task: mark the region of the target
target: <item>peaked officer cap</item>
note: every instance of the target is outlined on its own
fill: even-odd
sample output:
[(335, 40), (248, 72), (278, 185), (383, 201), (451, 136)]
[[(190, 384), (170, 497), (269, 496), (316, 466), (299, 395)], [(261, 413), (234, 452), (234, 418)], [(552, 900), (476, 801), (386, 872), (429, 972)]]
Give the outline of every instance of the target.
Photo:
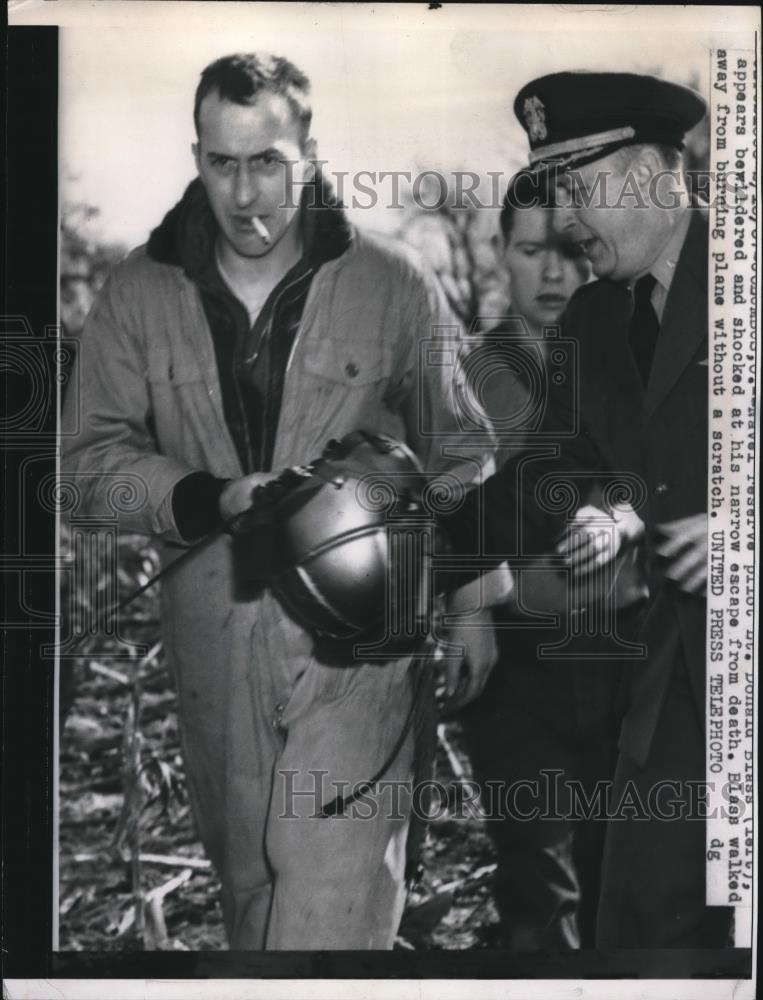
[(530, 164), (532, 168), (553, 164), (558, 168), (578, 166), (607, 155), (619, 148), (637, 143), (659, 143), (682, 149), (685, 134), (704, 117), (707, 107), (705, 100), (692, 89), (648, 75), (581, 71), (550, 74), (530, 82), (519, 91), (514, 103), (514, 112), (528, 136), (530, 145)]

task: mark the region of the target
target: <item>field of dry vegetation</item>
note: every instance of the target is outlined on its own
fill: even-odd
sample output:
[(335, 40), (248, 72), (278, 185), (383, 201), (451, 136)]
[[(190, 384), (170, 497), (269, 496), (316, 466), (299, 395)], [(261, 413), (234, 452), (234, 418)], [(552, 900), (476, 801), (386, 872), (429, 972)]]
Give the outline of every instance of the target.
[[(61, 950), (94, 952), (157, 949), (216, 950), (225, 948), (217, 881), (198, 840), (187, 800), (172, 679), (165, 666), (161, 642), (157, 591), (154, 587), (120, 615), (119, 636), (146, 651), (144, 655), (125, 658), (125, 645), (105, 634), (85, 640), (78, 651), (83, 655), (63, 668), (62, 696), (67, 712), (60, 739), (59, 913)], [(491, 895), (494, 860), (490, 843), (478, 818), (452, 818), (444, 808), (430, 826), (424, 850), (424, 879), (411, 893), (396, 946), (403, 949), (463, 949), (494, 946), (497, 917)], [(157, 568), (155, 553), (142, 538), (121, 538), (118, 580), (98, 579), (94, 589), (72, 582), (62, 596), (72, 620), (85, 621), (98, 597), (117, 585), (121, 597), (139, 587)], [(458, 723), (449, 721), (439, 727), (437, 778), (445, 787), (468, 772), (468, 763), (459, 747)]]

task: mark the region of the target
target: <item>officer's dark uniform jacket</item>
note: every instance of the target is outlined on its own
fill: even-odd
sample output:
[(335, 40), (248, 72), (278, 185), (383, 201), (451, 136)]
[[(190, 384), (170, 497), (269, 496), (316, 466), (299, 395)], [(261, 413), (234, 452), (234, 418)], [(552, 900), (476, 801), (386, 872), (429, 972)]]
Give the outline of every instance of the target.
[[(624, 336), (632, 310), (631, 297), (623, 287), (613, 282), (598, 282), (574, 298), (564, 325), (565, 332), (574, 336), (578, 330), (586, 340), (581, 368), (581, 423), (610, 468), (632, 470), (642, 478), (646, 489), (645, 504), (639, 512), (646, 525), (647, 546), (653, 542), (655, 525), (707, 511), (708, 340), (707, 335), (707, 219), (704, 210), (695, 209), (666, 302), (649, 380), (644, 390)], [(658, 560), (648, 551), (652, 600), (639, 638), (648, 648), (647, 662), (634, 668), (629, 709), (621, 735), (620, 748), (639, 763), (646, 758), (670, 674), (671, 651), (665, 646), (668, 637), (679, 634), (699, 718), (704, 719), (705, 681), (705, 599), (683, 591), (662, 576)]]
[(538, 506), (537, 497), (545, 476), (563, 477), (583, 472), (624, 473), (643, 482), (643, 497), (634, 497), (639, 515), (646, 522), (648, 572), (652, 597), (638, 639), (648, 647), (648, 658), (633, 667), (627, 714), (621, 736), (621, 749), (640, 764), (647, 756), (671, 670), (674, 638), (680, 637), (699, 716), (704, 718), (705, 599), (682, 592), (663, 576), (652, 549), (655, 525), (705, 511), (707, 500), (707, 216), (696, 206), (665, 305), (649, 381), (644, 389), (626, 339), (634, 302), (628, 284), (604, 279), (582, 287), (573, 296), (562, 319), (562, 336), (577, 346), (561, 386), (551, 387), (544, 425), (552, 435), (559, 428), (578, 428), (567, 437), (558, 436), (559, 457), (523, 463), (520, 457), (507, 462), (456, 514), (447, 518), (447, 529), (458, 551), (506, 556), (542, 552), (563, 531), (566, 515)]

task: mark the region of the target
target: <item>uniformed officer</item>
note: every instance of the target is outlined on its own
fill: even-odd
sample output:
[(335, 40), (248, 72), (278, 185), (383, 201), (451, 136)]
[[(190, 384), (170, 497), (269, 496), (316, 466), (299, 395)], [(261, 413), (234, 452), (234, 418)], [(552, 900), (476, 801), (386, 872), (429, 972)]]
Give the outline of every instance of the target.
[[(490, 551), (510, 553), (537, 541), (555, 527), (562, 532), (557, 551), (566, 559), (573, 578), (584, 579), (626, 546), (639, 541), (646, 547), (652, 596), (638, 635), (646, 654), (628, 673), (628, 707), (619, 742), (620, 753), (609, 808), (618, 819), (609, 823), (596, 942), (610, 947), (677, 947), (724, 946), (729, 936), (730, 910), (705, 906), (704, 823), (690, 817), (691, 782), (705, 779), (705, 642), (707, 526), (707, 213), (690, 198), (682, 171), (681, 151), (686, 132), (702, 120), (707, 104), (694, 90), (650, 76), (618, 73), (563, 72), (536, 79), (519, 90), (513, 108), (529, 139), (531, 168), (552, 182), (556, 228), (581, 245), (598, 280), (576, 291), (562, 319), (562, 335), (578, 344), (578, 367), (569, 371), (577, 391), (549, 399), (549, 426), (574, 428), (559, 444), (560, 456), (520, 471), (509, 461), (452, 520), (451, 533), (460, 548), (474, 546), (475, 524), (482, 509)], [(563, 517), (542, 508), (537, 488), (550, 470), (566, 474), (572, 484), (578, 471), (597, 467), (627, 477), (629, 504), (602, 510), (587, 504), (565, 526)], [(645, 805), (658, 782), (671, 781), (672, 811), (619, 810), (625, 791)], [(516, 507), (522, 500), (522, 529), (517, 528)], [(608, 530), (597, 529), (608, 518)]]

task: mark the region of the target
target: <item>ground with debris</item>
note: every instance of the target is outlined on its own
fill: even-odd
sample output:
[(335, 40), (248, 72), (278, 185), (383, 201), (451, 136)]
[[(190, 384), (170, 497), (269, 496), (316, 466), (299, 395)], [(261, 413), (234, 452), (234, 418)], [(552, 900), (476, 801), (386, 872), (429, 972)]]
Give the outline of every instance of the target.
[[(225, 948), (217, 883), (196, 836), (186, 795), (173, 687), (161, 653), (157, 598), (152, 591), (139, 599), (120, 618), (119, 635), (101, 635), (82, 644), (83, 657), (64, 665), (63, 698), (71, 702), (60, 739), (59, 887), (60, 949), (65, 951), (214, 950)], [(444, 804), (430, 826), (424, 850), (424, 876), (411, 892), (396, 946), (403, 949), (465, 949), (495, 946), (497, 917), (491, 893), (494, 856), (482, 823), (474, 815), (456, 818)], [(122, 596), (144, 582), (156, 569), (156, 554), (138, 539), (122, 538), (116, 579), (102, 578), (98, 587), (101, 597), (118, 591)], [(469, 767), (460, 747), (457, 721), (440, 726), (436, 779), (447, 788)], [(83, 625), (91, 603), (72, 572), (62, 602)], [(122, 638), (143, 646), (144, 652), (125, 661)]]

